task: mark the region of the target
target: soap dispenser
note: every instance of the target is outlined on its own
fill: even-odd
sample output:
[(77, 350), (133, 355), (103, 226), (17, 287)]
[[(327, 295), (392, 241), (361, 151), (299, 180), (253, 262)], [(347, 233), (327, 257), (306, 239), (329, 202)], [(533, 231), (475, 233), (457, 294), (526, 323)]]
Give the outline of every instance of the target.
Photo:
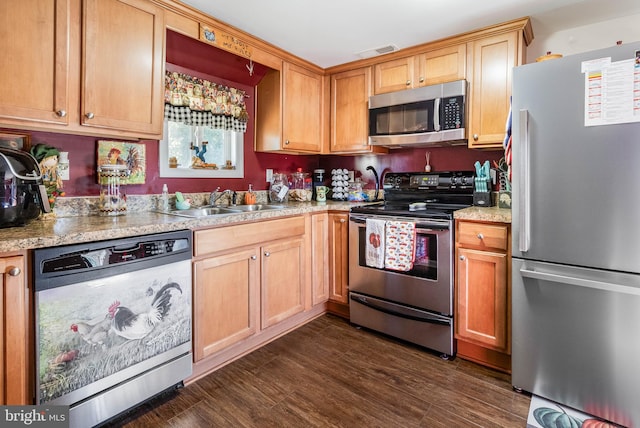
[(256, 203), (256, 195), (252, 188), (252, 184), (249, 184), (249, 186), (248, 190), (245, 195), (245, 204), (250, 205), (252, 205)]

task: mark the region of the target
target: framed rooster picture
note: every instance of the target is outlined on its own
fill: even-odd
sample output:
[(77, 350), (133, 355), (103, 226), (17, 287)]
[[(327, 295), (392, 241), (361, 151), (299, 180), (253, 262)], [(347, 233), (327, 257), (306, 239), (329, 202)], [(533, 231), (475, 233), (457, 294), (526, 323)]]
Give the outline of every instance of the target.
[(145, 146), (143, 143), (137, 143), (120, 141), (102, 140), (98, 140), (96, 170), (101, 166), (106, 164), (121, 165), (126, 165), (129, 172), (128, 178), (122, 184), (144, 184), (146, 177), (146, 169)]

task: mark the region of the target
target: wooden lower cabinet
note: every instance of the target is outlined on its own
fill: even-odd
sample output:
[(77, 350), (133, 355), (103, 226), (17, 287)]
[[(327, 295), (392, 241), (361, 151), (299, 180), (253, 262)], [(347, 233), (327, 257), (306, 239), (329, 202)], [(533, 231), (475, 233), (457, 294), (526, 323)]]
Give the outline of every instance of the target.
[(311, 214), (301, 215), (194, 231), (194, 248), (193, 277), (194, 299), (193, 303), (194, 373), (190, 380), (194, 380), (249, 352), (313, 319), (326, 311), (326, 301), (312, 302), (312, 277), (310, 269), (312, 245)]
[(311, 297), (312, 305), (322, 304), (328, 300), (329, 294), (330, 270), (328, 267), (330, 266), (329, 253), (329, 216), (326, 212), (313, 214), (311, 217), (311, 264), (310, 268), (312, 285), (311, 290)]
[(329, 267), (330, 276), (329, 299), (329, 311), (338, 315), (349, 318), (348, 295), (348, 228), (349, 224), (348, 219), (348, 213), (329, 213)]
[(259, 302), (259, 263), (257, 259), (259, 248), (252, 248), (194, 262), (194, 342), (195, 360), (197, 361), (252, 335), (258, 331), (258, 323), (257, 310)]
[(511, 370), (510, 353), (511, 355), (510, 326), (511, 315), (510, 270), (510, 241), (508, 225), (457, 220), (456, 225), (456, 292), (455, 319), (457, 346), (457, 355), (507, 372)]
[(262, 254), (261, 285), (262, 295), (261, 325), (263, 329), (278, 323), (289, 317), (304, 310), (305, 287), (304, 268), (304, 250), (303, 239), (299, 238), (280, 242), (271, 243), (261, 248)]
[(0, 405), (21, 405), (32, 404), (30, 390), (29, 369), (31, 365), (29, 343), (29, 303), (27, 288), (26, 259), (25, 255), (13, 255), (0, 258), (0, 325), (1, 329), (0, 338)]

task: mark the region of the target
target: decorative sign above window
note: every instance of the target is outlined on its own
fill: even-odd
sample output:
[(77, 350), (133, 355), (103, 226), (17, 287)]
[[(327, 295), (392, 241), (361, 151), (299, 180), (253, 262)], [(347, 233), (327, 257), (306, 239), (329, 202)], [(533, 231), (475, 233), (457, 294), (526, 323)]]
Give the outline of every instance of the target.
[(200, 24), (200, 40), (216, 46), (220, 48), (246, 58), (251, 58), (253, 54), (253, 48), (245, 42), (240, 39), (222, 31), (202, 24)]

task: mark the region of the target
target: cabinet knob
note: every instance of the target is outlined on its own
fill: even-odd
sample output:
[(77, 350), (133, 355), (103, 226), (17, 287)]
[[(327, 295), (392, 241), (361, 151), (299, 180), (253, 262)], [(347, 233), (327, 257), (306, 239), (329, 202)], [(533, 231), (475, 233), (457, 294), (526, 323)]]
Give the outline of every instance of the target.
[(460, 255), (462, 256), (459, 256), (459, 259), (462, 261), (466, 260), (466, 257), (464, 255)]
[(290, 144), (289, 140), (285, 140), (285, 145), (289, 145)]
[(478, 233), (477, 236), (478, 239), (483, 240), (484, 238), (483, 234), (482, 233)]
[(88, 119), (92, 119), (94, 118), (94, 114), (91, 112), (89, 112), (85, 114), (85, 117)]
[(61, 118), (65, 117), (67, 114), (67, 112), (63, 109), (61, 110), (56, 111), (56, 115)]
[(264, 255), (265, 257), (269, 257), (270, 256), (270, 252), (266, 251), (265, 250)]
[(426, 80), (425, 79), (424, 77), (420, 77), (419, 80), (420, 83), (422, 83)]
[(406, 86), (410, 86), (411, 85), (411, 81), (409, 80), (406, 81)]
[(479, 137), (479, 136), (478, 134), (474, 134), (473, 137), (474, 141), (478, 141)]
[(347, 221), (344, 219), (340, 219), (340, 223), (344, 223)]
[(250, 258), (252, 259), (250, 260), (256, 260), (257, 258), (257, 256), (256, 255), (252, 255)]
[(13, 267), (8, 271), (8, 275), (13, 276), (17, 276), (21, 274), (21, 269), (18, 267)]

